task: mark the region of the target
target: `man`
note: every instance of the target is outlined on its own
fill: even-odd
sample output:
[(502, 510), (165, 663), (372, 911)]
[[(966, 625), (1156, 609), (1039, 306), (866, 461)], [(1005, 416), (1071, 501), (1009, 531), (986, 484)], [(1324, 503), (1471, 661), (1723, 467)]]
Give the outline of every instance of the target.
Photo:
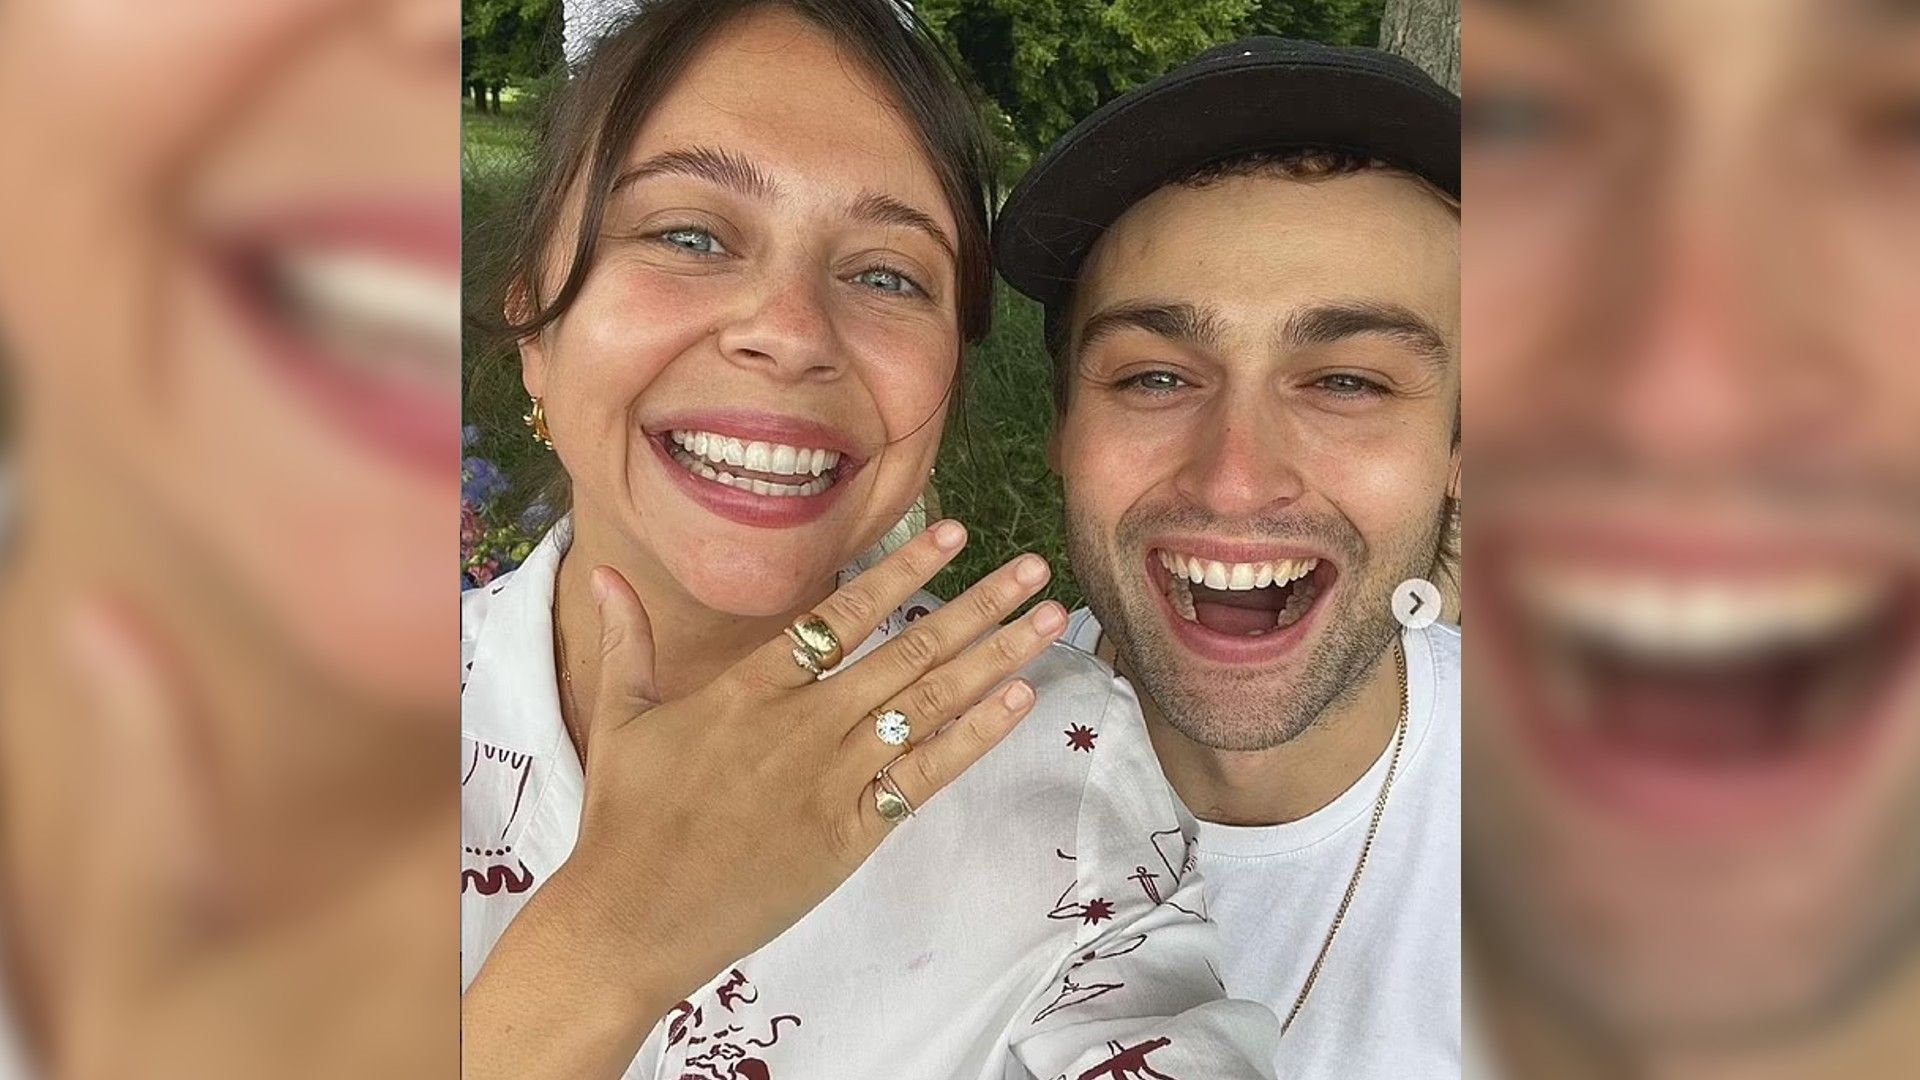
[(1466, 804), (1467, 917), (1478, 1029), (1508, 1076), (1912, 1077), (1920, 1052), (1920, 696), (1920, 365), (1915, 362), (1920, 153), (1914, 73), (1920, 50), (1920, 7), (1821, 0), (1649, 0), (1624, 3), (1469, 3), (1466, 165), (1476, 191), (1467, 310), (1476, 348), (1468, 396), (1476, 494), (1472, 607), (1477, 623), (1464, 741), (1474, 786)]
[(1409, 630), (1396, 625), (1394, 598), (1403, 581), (1443, 576), (1458, 485), (1458, 100), (1407, 63), (1386, 54), (1258, 37), (1219, 48), (1094, 113), (1042, 157), (1009, 200), (995, 242), (1007, 280), (1045, 305), (1057, 420), (1050, 457), (1065, 486), (1072, 567), (1090, 602), (1069, 633), (1134, 682), (1168, 781), (1201, 822), (1196, 854), (1225, 943), (1227, 990), (1268, 1004), (1285, 1023), (1277, 1070), (1287, 1077), (1437, 1077), (1460, 1073), (1458, 630), (1431, 623), (1438, 594), (1406, 590)]

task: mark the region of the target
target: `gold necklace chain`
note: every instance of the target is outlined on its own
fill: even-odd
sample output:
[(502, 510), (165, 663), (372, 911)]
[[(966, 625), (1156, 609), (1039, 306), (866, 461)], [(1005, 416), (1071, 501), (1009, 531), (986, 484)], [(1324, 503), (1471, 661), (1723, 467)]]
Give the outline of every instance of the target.
[(565, 642), (556, 611), (553, 620), (553, 632), (566, 706), (561, 710), (563, 725), (574, 744), (577, 753), (584, 759), (584, 745), (575, 726), (575, 719), (568, 718), (569, 711), (578, 719), (579, 708), (575, 697)]
[(1281, 1028), (1283, 1038), (1304, 1005), (1322, 970), (1330, 949), (1354, 898), (1376, 836), (1396, 773), (1408, 727), (1409, 709), (1407, 690), (1407, 667), (1403, 644), (1397, 640), (1395, 650), (1400, 706), (1389, 767), (1374, 805), (1368, 830), (1354, 869), (1328, 931), (1303, 985)]

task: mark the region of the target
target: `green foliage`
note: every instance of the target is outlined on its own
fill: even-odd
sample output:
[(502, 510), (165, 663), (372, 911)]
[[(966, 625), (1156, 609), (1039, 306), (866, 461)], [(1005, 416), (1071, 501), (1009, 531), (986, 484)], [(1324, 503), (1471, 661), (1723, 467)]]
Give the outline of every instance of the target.
[(561, 53), (562, 0), (463, 0), (462, 35), (463, 83), (493, 86), (530, 86), (547, 75), (557, 66)]
[(1045, 147), (1082, 117), (1118, 95), (1173, 68), (1212, 45), (1257, 33), (1309, 38), (1333, 44), (1374, 44), (1384, 0), (924, 0), (915, 7), (922, 20), (946, 41), (1009, 120), (1018, 143), (1029, 152)]

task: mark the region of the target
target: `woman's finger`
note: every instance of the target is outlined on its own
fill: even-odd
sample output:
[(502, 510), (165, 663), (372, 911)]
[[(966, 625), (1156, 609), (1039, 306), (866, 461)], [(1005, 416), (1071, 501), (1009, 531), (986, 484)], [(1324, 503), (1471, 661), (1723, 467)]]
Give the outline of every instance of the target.
[[(888, 766), (886, 770), (898, 792), (915, 808), (920, 808), (991, 749), (1026, 716), (1035, 703), (1034, 689), (1026, 682), (1018, 678), (970, 708), (940, 732), (939, 737), (917, 747)], [(876, 839), (894, 826), (881, 815), (875, 800), (882, 783), (877, 779), (862, 789), (859, 809), (861, 822)]]
[(930, 670), (954, 657), (992, 631), (1023, 602), (1044, 587), (1051, 574), (1045, 559), (1026, 553), (1001, 566), (952, 601), (912, 624), (908, 629), (835, 679), (836, 687), (849, 694), (851, 700), (870, 702), (886, 699), (925, 676)]
[[(813, 610), (827, 623), (845, 653), (850, 653), (892, 612), (935, 576), (967, 543), (967, 531), (958, 521), (946, 520), (931, 526), (854, 580), (841, 587)], [(813, 683), (814, 676), (799, 666), (792, 655), (796, 647), (784, 634), (749, 656), (740, 668), (765, 684), (783, 690)]]
[(640, 600), (626, 579), (613, 566), (596, 566), (589, 577), (600, 623), (600, 680), (593, 713), (586, 721), (590, 734), (619, 725), (654, 708), (660, 702), (656, 679), (654, 642), (649, 619)]
[[(1020, 619), (1003, 627), (956, 658), (935, 669), (887, 701), (878, 711), (895, 710), (907, 716), (915, 740), (925, 740), (1021, 669), (1059, 638), (1067, 626), (1067, 612), (1058, 604), (1048, 600)], [(870, 715), (857, 718), (846, 736), (847, 747), (855, 759), (863, 762), (876, 756), (884, 760), (899, 751), (879, 738)]]
[(87, 724), (95, 741), (96, 789), (83, 799), (88, 815), (79, 852), (80, 888), (71, 914), (82, 931), (70, 962), (55, 1052), (65, 1075), (108, 1075), (106, 1062), (122, 1028), (170, 973), (203, 946), (218, 907), (213, 815), (203, 798), (210, 784), (191, 750), (193, 713), (163, 650), (115, 605), (95, 600), (75, 609), (68, 628), (67, 655), (77, 684), (86, 696), (80, 722)]

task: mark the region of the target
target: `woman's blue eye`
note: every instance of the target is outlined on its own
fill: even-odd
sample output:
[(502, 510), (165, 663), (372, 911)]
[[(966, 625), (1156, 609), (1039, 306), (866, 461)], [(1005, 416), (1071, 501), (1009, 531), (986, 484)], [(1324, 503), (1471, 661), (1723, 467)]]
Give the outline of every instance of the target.
[(854, 280), (880, 291), (901, 294), (912, 294), (920, 291), (917, 285), (904, 274), (882, 267), (874, 267), (857, 274)]
[(678, 228), (659, 233), (659, 238), (670, 245), (701, 254), (724, 254), (725, 250), (711, 233), (701, 229), (689, 228)]

